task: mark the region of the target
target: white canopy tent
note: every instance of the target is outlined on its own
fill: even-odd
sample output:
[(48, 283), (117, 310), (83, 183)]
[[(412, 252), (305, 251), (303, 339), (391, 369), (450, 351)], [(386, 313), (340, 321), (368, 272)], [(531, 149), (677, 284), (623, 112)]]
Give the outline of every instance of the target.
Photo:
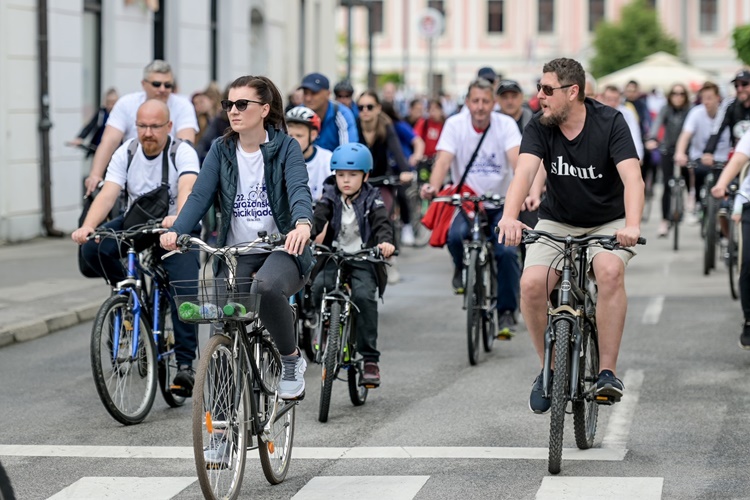
[(597, 79), (598, 90), (601, 91), (605, 85), (614, 85), (622, 89), (631, 80), (636, 81), (645, 92), (655, 88), (660, 88), (666, 93), (673, 84), (680, 83), (687, 86), (693, 91), (701, 86), (705, 81), (710, 80), (718, 84), (717, 76), (708, 71), (683, 63), (676, 56), (663, 52), (658, 52), (646, 57), (643, 61)]

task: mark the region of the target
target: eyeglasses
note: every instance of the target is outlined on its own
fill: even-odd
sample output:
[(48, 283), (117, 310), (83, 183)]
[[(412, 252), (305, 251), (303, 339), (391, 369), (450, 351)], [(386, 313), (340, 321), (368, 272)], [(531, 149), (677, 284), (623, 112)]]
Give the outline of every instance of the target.
[(554, 91), (554, 90), (563, 89), (571, 87), (576, 84), (569, 84), (558, 87), (553, 87), (549, 85), (545, 85), (537, 84), (537, 90), (540, 91), (540, 90), (547, 96), (552, 96)]
[(137, 123), (136, 126), (139, 130), (144, 131), (148, 130), (149, 129), (155, 132), (165, 126), (169, 123), (169, 121), (159, 125), (150, 125)]
[(352, 98), (352, 94), (336, 94), (335, 97), (340, 99), (341, 98)]
[(253, 100), (244, 99), (240, 99), (236, 101), (224, 100), (221, 101), (221, 106), (224, 111), (227, 112), (231, 111), (232, 107), (236, 107), (239, 112), (243, 112), (246, 110), (249, 103), (255, 103), (260, 105), (264, 105), (265, 103), (259, 101)]
[(365, 105), (359, 105), (357, 106), (360, 111), (362, 111), (366, 109), (368, 111), (372, 111), (375, 109), (376, 105), (374, 104), (367, 104)]
[(171, 89), (175, 86), (173, 82), (169, 82), (153, 81), (143, 80), (146, 82), (150, 84), (155, 88), (159, 88), (163, 85), (166, 89)]
[(734, 83), (734, 87), (736, 88), (740, 88), (750, 86), (750, 82), (744, 81), (737, 81)]

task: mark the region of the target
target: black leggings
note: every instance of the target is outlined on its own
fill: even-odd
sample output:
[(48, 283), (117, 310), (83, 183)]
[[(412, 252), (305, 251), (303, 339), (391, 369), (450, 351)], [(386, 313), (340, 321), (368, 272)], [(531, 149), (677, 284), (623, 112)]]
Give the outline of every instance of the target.
[(750, 203), (745, 203), (742, 210), (741, 229), (741, 259), (739, 279), (739, 286), (741, 306), (743, 311), (744, 318), (746, 322), (750, 322)]

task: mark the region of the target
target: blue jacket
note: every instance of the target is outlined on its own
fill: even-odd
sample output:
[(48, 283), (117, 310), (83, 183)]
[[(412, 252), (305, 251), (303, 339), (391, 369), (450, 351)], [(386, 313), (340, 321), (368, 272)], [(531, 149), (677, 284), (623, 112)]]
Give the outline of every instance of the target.
[[(294, 229), (296, 221), (304, 218), (313, 220), (312, 199), (308, 184), (307, 170), (298, 142), (279, 130), (267, 127), (269, 142), (260, 145), (264, 163), (264, 171), (269, 203), (276, 226), (284, 235)], [(181, 234), (188, 233), (201, 219), (213, 202), (218, 192), (221, 211), (221, 222), (218, 235), (218, 246), (225, 246), (232, 216), (238, 183), (238, 167), (235, 141), (220, 138), (212, 143), (192, 191), (171, 230)], [(296, 257), (301, 275), (307, 274), (312, 268), (314, 261), (310, 248), (306, 247), (302, 255)]]
[(325, 117), (322, 117), (321, 131), (314, 144), (320, 147), (332, 151), (340, 145), (352, 142), (359, 142), (359, 136), (357, 130), (356, 122), (352, 112), (347, 106), (330, 100)]

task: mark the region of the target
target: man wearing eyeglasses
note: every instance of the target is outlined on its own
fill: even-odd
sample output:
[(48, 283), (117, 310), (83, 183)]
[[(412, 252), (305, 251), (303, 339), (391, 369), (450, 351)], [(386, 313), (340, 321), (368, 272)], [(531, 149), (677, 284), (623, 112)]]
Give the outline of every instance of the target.
[(714, 164), (714, 156), (723, 131), (728, 128), (731, 133), (731, 142), (733, 147), (750, 127), (750, 71), (743, 69), (737, 73), (732, 82), (736, 90), (736, 99), (728, 99), (722, 105), (714, 122), (715, 126), (705, 146), (702, 158), (703, 165), (710, 166)]
[(330, 100), (330, 84), (328, 78), (319, 73), (311, 73), (304, 77), (300, 86), (304, 93), (304, 105), (314, 111), (322, 119), (321, 130), (315, 142), (316, 146), (332, 151), (341, 144), (359, 141), (355, 118), (351, 110), (346, 106)]
[[(168, 215), (162, 220), (162, 227), (170, 228), (192, 190), (199, 171), (199, 163), (196, 151), (187, 143), (181, 142), (172, 155), (170, 151), (170, 131), (173, 125), (167, 105), (162, 100), (150, 99), (138, 108), (135, 125), (139, 137), (127, 140), (116, 150), (108, 167), (105, 181), (99, 194), (94, 200), (81, 227), (72, 233), (72, 239), (80, 245), (83, 259), (90, 268), (91, 276), (101, 276), (113, 286), (126, 278), (126, 272), (120, 259), (128, 249), (113, 239), (87, 241), (87, 237), (104, 221), (123, 189), (127, 190), (129, 205), (140, 196), (161, 186), (164, 161), (168, 167), (169, 203)], [(191, 397), (194, 379), (192, 367), (197, 345), (196, 337), (197, 327), (179, 321), (176, 308), (171, 309), (176, 344), (175, 355), (179, 369), (172, 384), (172, 392), (179, 396)], [(172, 256), (162, 262), (171, 282), (179, 280), (193, 280), (197, 283), (199, 264), (197, 253), (191, 252)], [(142, 250), (153, 245), (154, 258), (158, 259), (165, 253), (158, 244), (158, 235), (144, 237), (135, 244)], [(123, 229), (124, 216), (120, 216), (102, 226), (116, 231)], [(138, 143), (135, 151), (130, 147), (133, 142)]]
[(195, 143), (195, 135), (199, 130), (195, 110), (189, 99), (173, 93), (175, 83), (170, 65), (162, 60), (155, 60), (144, 68), (141, 84), (143, 90), (122, 96), (117, 102), (111, 112), (99, 145), (93, 159), (91, 171), (85, 182), (86, 194), (91, 193), (103, 179), (106, 168), (114, 152), (122, 142), (138, 137), (138, 132), (135, 126), (137, 110), (146, 100), (155, 99), (167, 103), (174, 126), (169, 135)]
[[(640, 224), (644, 201), (644, 188), (637, 151), (630, 131), (621, 112), (584, 96), (585, 74), (579, 62), (563, 57), (544, 64), (542, 77), (537, 87), (541, 110), (525, 128), (514, 177), (507, 192), (503, 216), (498, 224), (500, 241), (508, 245), (519, 245), (525, 225), (517, 219), (541, 164), (546, 170), (546, 195), (539, 208), (539, 220), (535, 229), (560, 235), (613, 234), (623, 247), (633, 247), (640, 236)], [(599, 333), (600, 369), (596, 392), (619, 401), (624, 389), (615, 372), (627, 307), (624, 279), (625, 266), (633, 254), (625, 250), (610, 251), (593, 247), (589, 251), (589, 262), (597, 278), (598, 296), (596, 319)], [(542, 243), (528, 246), (521, 282), (521, 309), (533, 344), (542, 366), (544, 350), (544, 332), (546, 327), (548, 292), (553, 290), (559, 279), (558, 273), (549, 270), (559, 265), (558, 252)], [(551, 401), (544, 397), (541, 373), (534, 382), (528, 406), (536, 414), (548, 413)]]

